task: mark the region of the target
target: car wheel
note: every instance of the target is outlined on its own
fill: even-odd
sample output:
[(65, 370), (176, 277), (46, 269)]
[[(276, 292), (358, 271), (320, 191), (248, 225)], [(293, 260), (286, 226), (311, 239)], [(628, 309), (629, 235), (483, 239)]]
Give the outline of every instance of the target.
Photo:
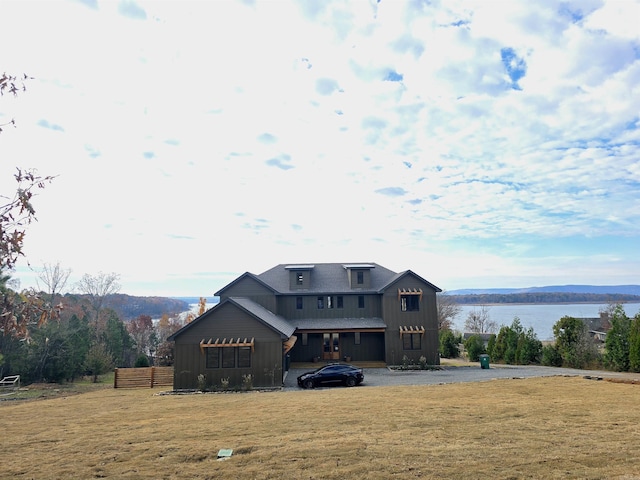
[(314, 387), (314, 383), (313, 380), (309, 379), (308, 379), (304, 381), (303, 385), (305, 389), (310, 389)]
[(348, 387), (352, 387), (356, 385), (357, 382), (355, 378), (353, 377), (348, 377), (346, 380), (346, 384)]

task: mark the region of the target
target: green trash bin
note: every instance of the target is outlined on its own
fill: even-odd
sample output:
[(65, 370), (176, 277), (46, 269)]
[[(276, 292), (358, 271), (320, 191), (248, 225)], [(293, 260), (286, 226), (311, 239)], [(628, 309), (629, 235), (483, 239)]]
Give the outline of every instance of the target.
[(480, 364), (482, 369), (489, 369), (490, 367), (490, 363), (489, 365), (490, 359), (489, 355), (485, 354), (480, 354), (479, 357)]

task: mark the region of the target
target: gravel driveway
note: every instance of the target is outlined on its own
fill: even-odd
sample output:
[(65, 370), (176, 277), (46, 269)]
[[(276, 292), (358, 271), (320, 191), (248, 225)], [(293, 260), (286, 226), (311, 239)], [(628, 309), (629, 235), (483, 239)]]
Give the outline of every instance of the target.
[[(399, 371), (386, 368), (365, 368), (363, 387), (372, 386), (421, 385), (484, 381), (508, 378), (522, 378), (556, 376), (580, 376), (628, 378), (629, 374), (605, 371), (597, 371), (537, 366), (491, 365), (490, 369), (483, 369), (479, 366), (446, 366), (439, 370), (415, 371)], [(284, 383), (284, 390), (299, 389), (297, 382), (297, 377), (310, 369), (290, 369)], [(640, 374), (635, 374), (635, 378), (640, 378)]]

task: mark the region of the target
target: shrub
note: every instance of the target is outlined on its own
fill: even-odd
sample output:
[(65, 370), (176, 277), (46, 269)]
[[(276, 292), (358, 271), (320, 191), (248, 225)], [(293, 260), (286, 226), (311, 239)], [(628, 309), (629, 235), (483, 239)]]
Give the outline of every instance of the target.
[(546, 345), (542, 347), (541, 356), (541, 361), (542, 365), (547, 366), (559, 367), (562, 366), (562, 357), (560, 353), (557, 348), (553, 345)]
[(476, 335), (471, 335), (466, 341), (464, 345), (468, 355), (470, 361), (479, 361), (479, 355), (486, 353), (485, 349), (484, 344), (480, 336)]
[(149, 367), (150, 365), (148, 357), (145, 355), (139, 355), (136, 360), (134, 366), (136, 368)]
[(427, 360), (425, 356), (421, 356), (419, 359), (418, 364), (419, 362), (420, 369), (424, 370), (427, 369)]
[(532, 328), (525, 330), (522, 326), (518, 317), (514, 317), (511, 326), (502, 326), (497, 337), (494, 342), (488, 349), (493, 361), (498, 361), (502, 360), (508, 364), (524, 364), (537, 363), (540, 359), (542, 349), (542, 345)]
[(206, 375), (204, 374), (199, 374), (197, 378), (198, 386), (198, 390), (199, 390), (204, 392), (206, 389)]
[(252, 383), (253, 379), (253, 378), (251, 374), (246, 374), (242, 376), (242, 389), (245, 390), (251, 390), (253, 387)]
[(402, 359), (402, 362), (401, 369), (405, 370), (409, 369), (409, 365), (413, 365), (413, 361), (406, 355), (404, 355)]

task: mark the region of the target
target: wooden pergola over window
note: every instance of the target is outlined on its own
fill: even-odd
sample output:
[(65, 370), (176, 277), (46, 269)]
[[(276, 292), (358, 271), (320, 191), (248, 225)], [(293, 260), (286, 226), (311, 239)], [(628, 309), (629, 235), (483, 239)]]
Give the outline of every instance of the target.
[(250, 347), (252, 352), (254, 352), (254, 338), (251, 338), (251, 340), (238, 338), (236, 339), (232, 338), (226, 339), (228, 338), (219, 339), (221, 338), (216, 338), (214, 342), (212, 338), (207, 341), (204, 339), (201, 340), (199, 345), (202, 354), (204, 354), (204, 349), (207, 348), (239, 347)]
[(421, 301), (422, 300), (423, 292), (421, 288), (399, 288), (398, 291), (398, 300), (400, 300), (402, 296), (412, 295), (416, 295), (419, 296), (419, 300)]
[(400, 335), (401, 339), (404, 334), (419, 334), (424, 335), (425, 333), (425, 328), (422, 326), (401, 326), (399, 327), (400, 333)]

